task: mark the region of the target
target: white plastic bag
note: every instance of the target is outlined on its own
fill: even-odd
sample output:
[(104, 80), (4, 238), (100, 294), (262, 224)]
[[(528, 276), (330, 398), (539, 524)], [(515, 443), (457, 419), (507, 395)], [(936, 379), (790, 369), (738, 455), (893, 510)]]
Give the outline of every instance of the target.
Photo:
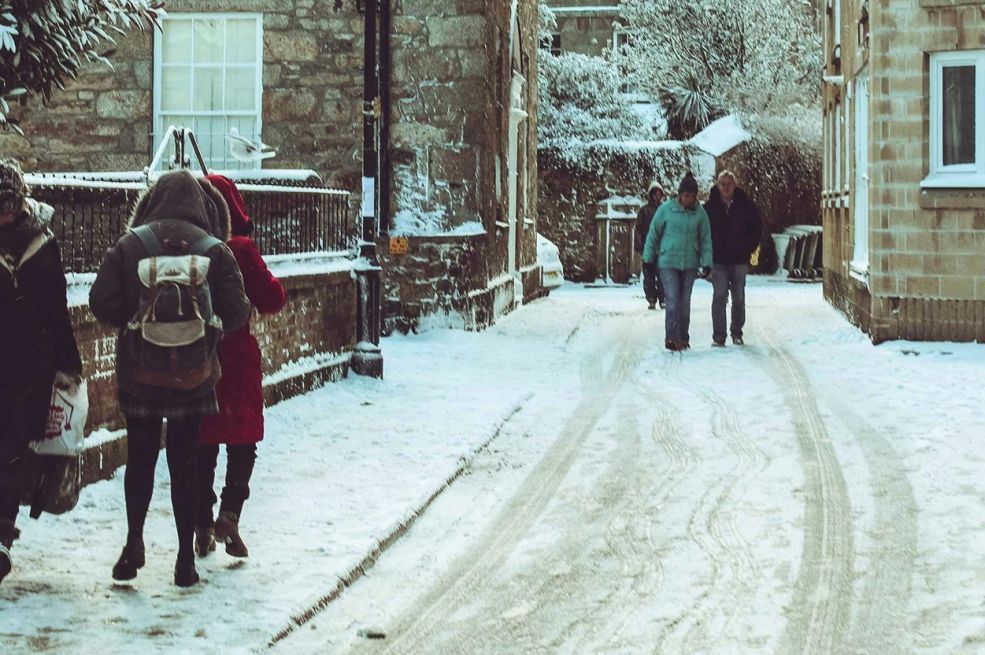
[(78, 456), (83, 450), (84, 429), (88, 413), (87, 383), (83, 380), (74, 390), (69, 390), (53, 387), (49, 414), (44, 439), (30, 443), (30, 447), (35, 453), (43, 455)]

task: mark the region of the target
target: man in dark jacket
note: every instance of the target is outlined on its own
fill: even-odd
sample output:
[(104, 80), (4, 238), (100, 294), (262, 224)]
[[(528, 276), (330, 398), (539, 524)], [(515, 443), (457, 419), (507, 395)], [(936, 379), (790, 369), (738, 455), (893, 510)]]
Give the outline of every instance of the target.
[(126, 338), (130, 323), (139, 312), (142, 287), (137, 263), (148, 256), (148, 250), (132, 228), (148, 225), (160, 243), (180, 249), (212, 235), (219, 240), (204, 253), (210, 261), (207, 277), (213, 310), (226, 331), (237, 329), (247, 322), (251, 309), (236, 260), (224, 242), (229, 232), (229, 212), (221, 195), (206, 181), (199, 181), (185, 170), (164, 174), (137, 202), (128, 232), (108, 251), (90, 293), (90, 309), (98, 320), (119, 329), (116, 369), (120, 403), (127, 422), (128, 459), (124, 482), (127, 509), (128, 537), (113, 573), (114, 580), (132, 580), (144, 563), (143, 528), (153, 489), (156, 460), (164, 433), (171, 481), (171, 497), (179, 544), (174, 583), (187, 587), (199, 581), (194, 562), (193, 540), (196, 504), (196, 457), (200, 427), (203, 417), (218, 413), (215, 389), (220, 373), (217, 355), (213, 350), (210, 376), (192, 389), (178, 389), (149, 385)]
[(730, 293), (732, 302), (730, 333), (734, 344), (743, 345), (743, 329), (745, 322), (745, 287), (750, 258), (760, 243), (762, 232), (762, 224), (758, 210), (742, 189), (738, 188), (735, 175), (729, 171), (723, 171), (718, 177), (716, 186), (712, 188), (705, 208), (710, 220), (714, 263), (711, 274), (713, 287), (712, 319), (713, 323), (713, 345), (723, 347), (726, 339), (726, 307)]
[[(636, 251), (642, 256), (644, 242), (655, 214), (660, 205), (665, 201), (665, 195), (663, 189), (659, 183), (653, 182), (648, 190), (648, 203), (641, 208), (636, 221), (635, 242)], [(657, 272), (657, 264), (643, 262), (642, 269), (644, 293), (650, 310), (656, 309), (658, 301), (661, 308), (665, 308), (665, 296), (661, 281)]]
[(44, 438), (51, 402), (53, 384), (68, 387), (79, 384), (82, 366), (67, 306), (66, 281), (58, 247), (50, 229), (51, 207), (30, 199), (19, 165), (14, 160), (0, 160), (0, 581), (10, 572), (12, 567), (10, 548), (18, 533), (15, 524), (21, 498), (28, 494), (35, 482), (28, 443)]

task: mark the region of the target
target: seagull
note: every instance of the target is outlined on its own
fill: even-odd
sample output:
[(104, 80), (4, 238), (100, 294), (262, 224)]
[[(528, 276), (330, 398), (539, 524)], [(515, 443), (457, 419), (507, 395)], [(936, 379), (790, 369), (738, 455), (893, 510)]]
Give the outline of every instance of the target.
[(241, 136), (236, 127), (232, 127), (229, 134), (225, 138), (230, 142), (230, 151), (233, 158), (241, 162), (251, 163), (276, 156), (276, 151), (259, 140), (255, 143)]

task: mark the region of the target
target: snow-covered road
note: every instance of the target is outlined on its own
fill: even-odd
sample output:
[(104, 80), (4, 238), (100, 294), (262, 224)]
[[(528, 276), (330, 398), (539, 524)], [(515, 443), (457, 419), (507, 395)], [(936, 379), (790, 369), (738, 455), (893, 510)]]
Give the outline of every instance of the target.
[(981, 345), (893, 344), (875, 349), (820, 300), (819, 289), (757, 281), (752, 289), (748, 347), (714, 350), (702, 344), (708, 332), (707, 288), (698, 286), (692, 351), (682, 356), (660, 352), (655, 328), (661, 317), (644, 312), (631, 292), (606, 291), (561, 293), (555, 303), (579, 298), (596, 312), (600, 301), (611, 303), (575, 337), (591, 343), (577, 371), (578, 389), (558, 418), (532, 400), (505, 427), (494, 452), (483, 453), (470, 474), (437, 503), (426, 518), (349, 593), (281, 646), (284, 652), (446, 653), (765, 653), (828, 655), (842, 653), (975, 653), (985, 651), (985, 570), (974, 555), (983, 527), (983, 448), (974, 441), (983, 431), (981, 388), (964, 382), (980, 378), (985, 360)]
[[(985, 570), (979, 555), (985, 521), (983, 345), (897, 343), (874, 347), (821, 299), (820, 287), (754, 279), (749, 290), (748, 346), (710, 349), (710, 286), (699, 282), (694, 299), (691, 351), (681, 356), (661, 350), (663, 312), (647, 312), (638, 288), (561, 289), (477, 335), (443, 330), (385, 340), (386, 381), (351, 379), (272, 408), (244, 526), (252, 558), (238, 565), (221, 553), (199, 564), (206, 583), (189, 593), (170, 586), (173, 540), (163, 464), (148, 528), (148, 565), (133, 587), (114, 587), (108, 575), (125, 529), (120, 478), (85, 489), (81, 506), (70, 515), (23, 522), (24, 538), (15, 545), (15, 573), (0, 586), (0, 648), (3, 652), (198, 653), (260, 652), (299, 653), (470, 653), (945, 654), (985, 652)], [(423, 506), (427, 512), (348, 589), (336, 586)], [(451, 478), (455, 481), (431, 505), (426, 501)]]

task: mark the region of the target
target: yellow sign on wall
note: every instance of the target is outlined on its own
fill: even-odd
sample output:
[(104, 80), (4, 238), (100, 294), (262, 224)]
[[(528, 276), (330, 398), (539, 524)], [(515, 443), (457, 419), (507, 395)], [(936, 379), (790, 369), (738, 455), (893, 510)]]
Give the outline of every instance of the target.
[(409, 249), (409, 242), (407, 237), (391, 237), (389, 241), (389, 251), (391, 255), (404, 255), (408, 253)]

